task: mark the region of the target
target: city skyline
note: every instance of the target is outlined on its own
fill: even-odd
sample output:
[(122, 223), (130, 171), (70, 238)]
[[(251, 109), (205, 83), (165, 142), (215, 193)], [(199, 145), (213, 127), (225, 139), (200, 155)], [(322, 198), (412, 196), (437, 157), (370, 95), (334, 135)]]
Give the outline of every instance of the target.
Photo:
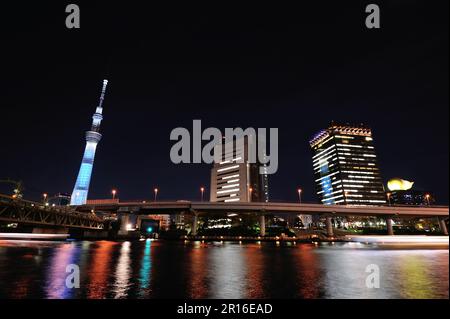
[[(91, 187), (90, 198), (107, 198), (113, 188), (118, 190), (118, 197), (131, 199), (152, 198), (154, 187), (160, 188), (159, 199), (198, 199), (200, 187), (209, 185), (210, 169), (208, 165), (175, 165), (170, 162), (170, 131), (177, 126), (189, 127), (193, 119), (201, 119), (206, 127), (278, 127), (280, 132), (280, 170), (270, 178), (271, 200), (297, 201), (297, 188), (303, 188), (303, 201), (316, 201), (308, 139), (331, 121), (368, 124), (373, 130), (384, 184), (391, 178), (398, 177), (415, 181), (417, 187), (433, 191), (439, 204), (448, 204), (448, 76), (446, 71), (448, 52), (446, 23), (435, 16), (436, 12), (421, 4), (404, 7), (393, 5), (384, 17), (384, 28), (376, 32), (365, 30), (360, 21), (361, 7), (309, 7), (293, 19), (262, 26), (247, 23), (244, 16), (233, 26), (207, 16), (195, 22), (178, 17), (166, 20), (162, 17), (145, 26), (132, 14), (120, 28), (109, 21), (85, 14), (83, 28), (77, 33), (70, 33), (51, 19), (36, 29), (25, 26), (5, 36), (5, 44), (16, 48), (14, 55), (20, 63), (6, 64), (1, 84), (4, 89), (2, 116), (4, 120), (1, 130), (7, 155), (0, 158), (0, 176), (24, 181), (25, 196), (37, 199), (44, 193), (71, 192), (83, 147), (82, 139), (98, 95), (98, 84), (104, 77), (110, 80), (107, 121), (102, 126), (103, 138), (98, 150)], [(37, 41), (44, 51), (24, 56)], [(105, 8), (102, 17), (117, 14), (118, 7)], [(421, 22), (404, 29), (404, 24), (419, 16)], [(114, 31), (106, 34), (98, 48), (98, 36), (103, 30)], [(327, 18), (318, 25), (313, 18), (319, 13)], [(171, 176), (183, 176), (182, 183), (174, 183)], [(314, 35), (306, 31), (311, 25), (316, 27)], [(99, 7), (91, 8), (99, 14)]]
[(3, 5), (0, 26), (3, 60), (0, 81), (0, 301), (20, 312), (19, 300), (67, 300), (86, 315), (84, 304), (105, 309), (191, 317), (275, 317), (313, 307), (322, 302), (333, 315), (349, 315), (334, 301), (384, 301), (409, 301), (406, 310), (430, 312), (420, 300), (447, 301), (449, 296), (449, 5), (448, 1), (380, 1), (375, 2), (355, 1), (306, 1), (294, 6), (258, 3), (248, 8), (230, 3), (176, 3), (91, 1), (87, 2), (16, 2)]
[[(205, 184), (209, 186), (207, 188), (203, 183), (202, 185), (197, 191), (197, 192), (200, 190), (202, 194), (201, 196), (201, 200), (205, 199), (204, 192), (210, 193), (214, 192), (215, 188), (212, 183), (213, 183), (214, 176), (210, 174), (210, 184)], [(111, 192), (113, 192), (113, 198), (118, 197), (116, 198), (120, 197), (117, 194), (119, 191), (117, 187), (112, 187), (109, 191), (106, 192), (104, 197), (98, 197), (96, 198), (92, 197), (88, 197), (86, 198), (87, 200), (107, 198), (111, 196)], [(380, 174), (379, 174), (382, 181), (382, 185), (383, 189), (386, 185), (387, 187), (387, 182), (388, 180), (393, 178), (392, 176), (388, 178), (385, 178), (382, 173)], [(298, 201), (298, 193), (301, 189), (302, 194), (304, 192), (305, 186), (301, 185), (302, 187), (297, 188), (294, 190), (296, 195), (295, 197), (295, 201)], [(143, 198), (144, 199), (150, 199), (155, 196), (156, 189), (157, 189), (159, 193), (160, 189), (158, 188), (153, 188), (150, 196)], [(75, 191), (79, 191), (78, 188), (80, 176), (76, 179), (76, 184), (72, 193), (72, 196), (77, 192)], [(93, 117), (94, 121), (92, 125), (91, 130), (93, 129), (95, 125), (100, 126), (100, 123), (94, 124), (96, 115), (102, 113), (98, 113), (98, 108), (97, 106), (97, 110)], [(310, 142), (312, 148), (312, 144), (315, 139), (321, 138), (323, 137), (317, 136), (320, 134), (315, 134)], [(321, 197), (316, 193), (316, 198), (309, 202), (320, 202)], [(201, 165), (205, 165), (209, 167), (210, 167), (210, 173), (213, 174), (212, 171), (216, 170), (217, 168), (211, 168), (211, 165), (205, 164), (199, 164)], [(86, 203), (84, 202), (86, 201), (77, 203), (72, 200), (70, 205), (78, 205)], [(314, 157), (316, 156), (313, 156), (312, 163), (312, 169), (314, 172), (314, 165), (318, 165), (316, 164), (318, 163), (314, 164)], [(317, 189), (317, 185), (313, 185), (312, 188), (310, 184), (305, 187), (310, 187), (313, 189)], [(105, 84), (106, 79), (104, 82), (104, 86), (102, 92), (102, 97), (104, 96)], [(92, 172), (92, 168), (91, 166), (89, 173), (89, 180), (91, 177)], [(343, 126), (356, 126), (349, 123), (347, 123)], [(86, 191), (85, 189), (86, 197), (89, 191), (89, 184)], [(320, 149), (319, 154), (315, 153), (313, 153), (319, 155), (324, 151)], [(84, 163), (86, 155), (84, 155), (83, 158), (82, 163)], [(166, 198), (169, 199), (177, 199), (170, 196)], [(332, 122), (331, 120), (331, 126), (335, 125), (333, 120)], [(80, 171), (78, 175), (82, 174), (82, 170), (80, 167)], [(198, 195), (197, 194), (193, 196), (194, 200)], [(368, 127), (361, 123), (360, 126), (363, 126)], [(423, 188), (419, 188), (418, 191), (423, 190)], [(62, 192), (57, 192), (59, 193), (55, 193), (55, 196), (60, 193)], [(91, 132), (92, 133), (91, 131), (86, 131), (87, 134)], [(384, 201), (384, 204), (387, 204), (387, 201)], [(44, 196), (48, 196), (46, 192)], [(129, 199), (136, 199), (134, 198), (126, 198)], [(101, 101), (103, 101), (103, 98), (101, 98)], [(95, 193), (99, 193), (97, 190)], [(212, 200), (216, 202), (216, 199)], [(86, 175), (85, 171), (83, 174)], [(250, 189), (253, 190), (252, 186)], [(371, 131), (370, 127), (368, 129)], [(95, 150), (94, 152), (94, 157), (95, 155)], [(383, 205), (380, 200), (381, 205)], [(289, 197), (293, 197), (295, 196), (291, 196)], [(320, 131), (323, 132), (324, 130)], [(312, 175), (315, 176), (316, 174)], [(373, 144), (372, 141), (371, 144)], [(246, 144), (245, 147), (247, 147)], [(92, 161), (93, 163), (93, 158)], [(159, 186), (154, 186), (157, 187)]]

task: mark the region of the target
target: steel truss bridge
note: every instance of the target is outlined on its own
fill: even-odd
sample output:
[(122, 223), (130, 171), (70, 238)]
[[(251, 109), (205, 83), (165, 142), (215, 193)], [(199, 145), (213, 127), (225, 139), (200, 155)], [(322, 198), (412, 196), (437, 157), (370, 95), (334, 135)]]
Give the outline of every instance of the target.
[(4, 195), (0, 195), (0, 221), (40, 226), (67, 228), (89, 230), (102, 230), (105, 228), (103, 220), (95, 215), (78, 212), (69, 207), (51, 207), (43, 205), (44, 204), (24, 200), (14, 199), (12, 197)]

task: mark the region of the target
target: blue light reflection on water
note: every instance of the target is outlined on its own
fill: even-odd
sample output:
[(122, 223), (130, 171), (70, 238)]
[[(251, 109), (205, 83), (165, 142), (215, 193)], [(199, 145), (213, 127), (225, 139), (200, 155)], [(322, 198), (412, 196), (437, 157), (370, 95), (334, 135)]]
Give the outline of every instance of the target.
[(145, 297), (149, 294), (148, 289), (150, 287), (151, 273), (152, 265), (151, 254), (151, 250), (152, 242), (149, 238), (145, 241), (145, 245), (142, 259), (141, 263), (141, 267), (139, 276), (140, 290), (140, 294), (139, 292), (140, 297)]
[(72, 272), (67, 272), (67, 266), (69, 265), (78, 264), (78, 259), (80, 256), (81, 248), (74, 243), (67, 243), (60, 246), (55, 249), (46, 273), (47, 273), (46, 286), (46, 298), (51, 299), (65, 299), (72, 298), (76, 290), (67, 287), (66, 282), (66, 278)]

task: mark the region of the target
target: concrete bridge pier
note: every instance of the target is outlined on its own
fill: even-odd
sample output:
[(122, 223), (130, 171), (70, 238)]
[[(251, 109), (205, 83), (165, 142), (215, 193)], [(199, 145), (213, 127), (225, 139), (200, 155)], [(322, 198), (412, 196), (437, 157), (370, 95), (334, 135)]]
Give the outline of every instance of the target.
[(326, 219), (326, 232), (328, 237), (333, 237), (334, 235), (332, 220), (332, 218), (331, 216), (327, 216)]
[(198, 214), (196, 213), (193, 214), (191, 229), (191, 236), (195, 236), (197, 235), (198, 227)]
[(448, 232), (447, 226), (446, 225), (445, 218), (443, 217), (438, 217), (439, 221), (439, 225), (442, 233), (447, 236), (449, 235)]
[(387, 217), (386, 220), (386, 222), (387, 234), (391, 236), (394, 235), (393, 226), (393, 221), (391, 217)]
[(264, 237), (266, 232), (265, 221), (265, 215), (263, 214), (262, 213), (259, 217), (260, 234), (260, 236)]

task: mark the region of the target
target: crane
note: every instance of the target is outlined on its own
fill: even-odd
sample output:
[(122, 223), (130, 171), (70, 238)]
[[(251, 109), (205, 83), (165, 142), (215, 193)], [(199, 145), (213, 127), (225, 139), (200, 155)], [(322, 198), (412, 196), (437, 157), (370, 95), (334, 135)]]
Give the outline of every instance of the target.
[(21, 199), (23, 196), (23, 190), (24, 190), (23, 186), (22, 181), (17, 181), (9, 179), (5, 179), (7, 180), (0, 180), (0, 183), (11, 184), (15, 186), (12, 197), (14, 199)]

